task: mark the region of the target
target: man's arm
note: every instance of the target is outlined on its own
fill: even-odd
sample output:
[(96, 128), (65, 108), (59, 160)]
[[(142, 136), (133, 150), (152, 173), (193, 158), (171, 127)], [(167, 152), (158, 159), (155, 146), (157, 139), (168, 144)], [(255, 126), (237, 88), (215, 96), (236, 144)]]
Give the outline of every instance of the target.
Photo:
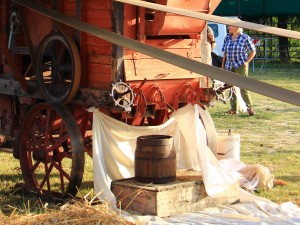
[(214, 41), (211, 42), (211, 47), (213, 50), (216, 46), (216, 43), (214, 38)]
[(254, 49), (249, 55), (247, 59), (244, 64), (246, 66), (250, 65), (249, 64), (256, 54), (256, 52)]
[(221, 68), (224, 69), (225, 67), (226, 55), (226, 51), (225, 51), (223, 56), (222, 63), (222, 64)]

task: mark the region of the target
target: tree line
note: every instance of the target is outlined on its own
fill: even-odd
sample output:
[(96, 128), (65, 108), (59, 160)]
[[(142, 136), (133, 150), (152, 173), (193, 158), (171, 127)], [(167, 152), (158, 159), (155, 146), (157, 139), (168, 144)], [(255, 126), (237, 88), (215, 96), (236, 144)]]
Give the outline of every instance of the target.
[[(300, 40), (283, 37), (272, 36), (272, 43), (267, 46), (261, 46), (264, 48), (270, 48), (266, 50), (268, 50), (273, 58), (276, 51), (276, 57), (280, 62), (284, 63), (289, 62), (300, 61)], [(257, 23), (271, 26), (291, 30), (300, 31), (300, 16), (278, 15), (280, 16), (266, 17), (243, 17), (242, 20)], [(270, 35), (258, 33), (258, 32), (248, 30), (247, 33), (251, 36), (270, 37)]]

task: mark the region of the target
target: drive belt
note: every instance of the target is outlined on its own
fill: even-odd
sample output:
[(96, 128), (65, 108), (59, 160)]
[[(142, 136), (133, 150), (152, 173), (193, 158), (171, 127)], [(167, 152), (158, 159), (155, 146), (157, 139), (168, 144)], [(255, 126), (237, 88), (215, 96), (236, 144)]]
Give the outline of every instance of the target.
[(198, 12), (178, 8), (169, 6), (147, 2), (140, 0), (114, 0), (112, 1), (125, 3), (133, 5), (161, 11), (175, 14), (180, 15), (197, 19), (200, 19), (217, 23), (234, 26), (266, 33), (290, 38), (300, 39), (300, 32), (273, 27), (268, 26), (249, 22), (241, 21), (234, 19), (227, 18)]
[(117, 45), (122, 46), (161, 60), (193, 72), (232, 84), (245, 89), (289, 103), (300, 106), (300, 93), (282, 88), (263, 82), (233, 73), (234, 72), (227, 71), (190, 59), (153, 47), (125, 37), (104, 29), (99, 28), (74, 18), (68, 17), (56, 11), (47, 8), (27, 0), (13, 0), (14, 2), (37, 12), (54, 20), (79, 30), (95, 36)]

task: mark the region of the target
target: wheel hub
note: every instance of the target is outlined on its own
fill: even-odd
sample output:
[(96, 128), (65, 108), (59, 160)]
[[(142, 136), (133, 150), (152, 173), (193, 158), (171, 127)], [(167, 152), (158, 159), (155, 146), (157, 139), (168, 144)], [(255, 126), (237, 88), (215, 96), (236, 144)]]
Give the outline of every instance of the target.
[(44, 163), (50, 162), (50, 157), (51, 159), (52, 152), (47, 152), (49, 153), (45, 152), (45, 150), (43, 149), (39, 149), (35, 151), (33, 151), (33, 159), (37, 161), (40, 161)]

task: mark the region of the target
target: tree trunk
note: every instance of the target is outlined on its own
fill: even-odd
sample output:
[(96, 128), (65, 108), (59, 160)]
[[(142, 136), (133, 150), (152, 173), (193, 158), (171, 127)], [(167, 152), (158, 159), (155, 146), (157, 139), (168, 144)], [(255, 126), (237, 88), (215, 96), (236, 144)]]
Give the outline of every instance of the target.
[[(285, 63), (289, 61), (290, 60), (289, 47), (289, 42), (288, 38), (284, 37), (279, 37), (279, 57), (281, 62)], [(289, 19), (288, 16), (284, 15), (280, 15), (282, 16), (278, 16), (278, 28), (280, 28), (287, 29), (288, 19)]]

